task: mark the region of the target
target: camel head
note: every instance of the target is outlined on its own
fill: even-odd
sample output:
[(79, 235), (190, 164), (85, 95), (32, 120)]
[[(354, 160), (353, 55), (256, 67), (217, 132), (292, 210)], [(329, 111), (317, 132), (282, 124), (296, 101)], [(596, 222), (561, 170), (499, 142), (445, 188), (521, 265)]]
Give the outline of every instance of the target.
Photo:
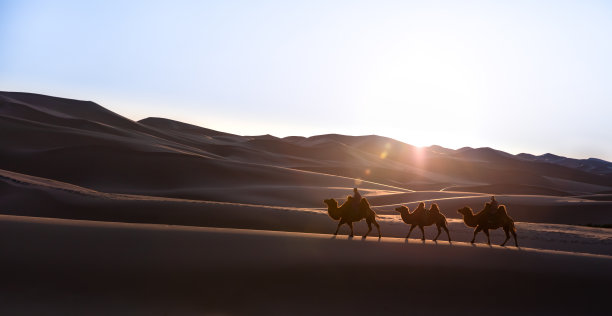
[(471, 214), (473, 214), (472, 209), (470, 207), (466, 206), (462, 208), (457, 211), (458, 213), (463, 215), (464, 216)]
[(395, 207), (395, 211), (396, 211), (403, 214), (404, 213), (409, 213), (409, 208), (403, 205), (400, 206), (396, 208)]
[(337, 207), (338, 205), (337, 201), (336, 200), (332, 198), (333, 199), (327, 199), (323, 201), (328, 207)]

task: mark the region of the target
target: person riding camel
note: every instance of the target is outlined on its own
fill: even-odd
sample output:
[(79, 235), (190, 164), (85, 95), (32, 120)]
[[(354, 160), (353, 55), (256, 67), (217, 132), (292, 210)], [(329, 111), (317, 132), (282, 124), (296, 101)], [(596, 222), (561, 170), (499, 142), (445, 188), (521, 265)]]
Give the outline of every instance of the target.
[(496, 199), (495, 200), (495, 196), (491, 196), (490, 209), (490, 214), (495, 215), (497, 212), (499, 205)]
[(491, 196), (491, 202), (487, 203), (488, 205), (488, 209), (487, 213), (489, 222), (492, 222), (494, 217), (496, 216), (498, 211), (499, 205), (498, 201), (495, 198), (495, 196)]
[(353, 190), (354, 192), (352, 206), (355, 211), (358, 211), (360, 206), (362, 197), (357, 188), (354, 188)]

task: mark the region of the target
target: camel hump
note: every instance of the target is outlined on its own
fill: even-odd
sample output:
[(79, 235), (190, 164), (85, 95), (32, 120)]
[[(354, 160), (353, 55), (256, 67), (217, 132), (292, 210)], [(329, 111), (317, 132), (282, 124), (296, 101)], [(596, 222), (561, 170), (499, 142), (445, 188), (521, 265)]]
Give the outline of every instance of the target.
[(507, 210), (505, 205), (500, 205), (497, 210), (497, 212), (500, 216), (507, 217), (508, 217)]
[(439, 206), (435, 203), (433, 203), (430, 208), (429, 211), (433, 213), (439, 214), (440, 212)]
[(370, 205), (367, 199), (366, 198), (362, 198), (360, 202), (361, 206), (365, 206), (370, 207)]
[(353, 206), (354, 201), (354, 197), (350, 195), (348, 196), (347, 197), (345, 203), (347, 205)]
[(413, 211), (414, 214), (423, 214), (427, 212), (427, 209), (418, 207), (418, 208)]

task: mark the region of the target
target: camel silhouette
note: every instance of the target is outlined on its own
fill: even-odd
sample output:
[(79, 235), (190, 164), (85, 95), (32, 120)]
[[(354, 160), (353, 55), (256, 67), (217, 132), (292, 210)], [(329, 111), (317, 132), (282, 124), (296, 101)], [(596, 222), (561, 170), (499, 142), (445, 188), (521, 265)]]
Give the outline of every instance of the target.
[(410, 212), (408, 207), (404, 206), (397, 207), (395, 210), (400, 213), (403, 221), (407, 224), (411, 225), (410, 229), (405, 239), (408, 239), (413, 229), (418, 226), (422, 232), (422, 240), (425, 240), (424, 231), (424, 226), (428, 226), (436, 224), (438, 233), (433, 241), (437, 240), (441, 233), (441, 228), (443, 228), (447, 234), (449, 242), (451, 242), (451, 238), (448, 230), (446, 217), (440, 212), (438, 205), (434, 203), (430, 206), (430, 210), (426, 210), (424, 203), (420, 203), (418, 208), (411, 213)]
[(378, 231), (379, 239), (381, 236), (380, 227), (375, 218), (377, 217), (376, 213), (372, 210), (369, 203), (366, 198), (362, 198), (358, 209), (353, 208), (352, 204), (354, 200), (353, 196), (348, 196), (346, 201), (338, 208), (338, 202), (334, 199), (327, 199), (323, 201), (328, 206), (328, 213), (331, 218), (339, 221), (336, 231), (334, 235), (338, 233), (340, 226), (345, 223), (351, 228), (350, 238), (354, 236), (353, 226), (352, 223), (357, 222), (365, 218), (368, 226), (368, 231), (362, 238), (366, 238), (372, 229), (372, 223), (375, 225)]
[(518, 247), (516, 231), (514, 220), (508, 216), (505, 205), (501, 205), (497, 208), (497, 212), (494, 214), (490, 214), (491, 207), (491, 203), (486, 203), (485, 208), (476, 214), (474, 214), (471, 208), (466, 206), (457, 211), (463, 216), (463, 220), (466, 226), (471, 227), (475, 227), (473, 238), (471, 243), (475, 243), (476, 234), (482, 230), (486, 235), (489, 246), (491, 244), (490, 240), (489, 229), (503, 228), (506, 236), (505, 240), (501, 245), (503, 247), (510, 238), (510, 233), (512, 233), (515, 242), (515, 246)]

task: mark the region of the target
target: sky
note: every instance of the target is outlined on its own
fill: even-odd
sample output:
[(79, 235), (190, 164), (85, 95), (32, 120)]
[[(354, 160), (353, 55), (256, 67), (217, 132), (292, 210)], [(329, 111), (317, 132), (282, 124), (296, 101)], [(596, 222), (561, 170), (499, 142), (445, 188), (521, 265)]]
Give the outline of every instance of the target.
[(577, 158), (596, 157), (612, 161), (612, 57), (612, 2), (606, 1), (293, 1), (64, 1), (0, 1), (0, 90), (30, 92), (93, 101), (135, 121), (149, 116), (163, 117), (240, 135), (308, 136), (332, 133), (352, 135), (378, 134), (418, 146), (440, 145), (449, 148), (490, 147), (513, 153), (552, 153)]

